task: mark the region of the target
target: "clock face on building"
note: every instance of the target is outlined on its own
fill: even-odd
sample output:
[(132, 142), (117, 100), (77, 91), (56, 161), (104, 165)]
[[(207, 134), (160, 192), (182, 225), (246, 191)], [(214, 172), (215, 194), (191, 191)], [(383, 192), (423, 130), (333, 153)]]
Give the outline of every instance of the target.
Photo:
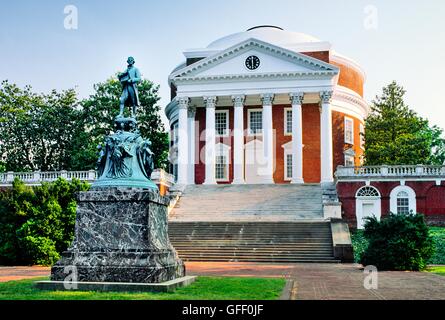
[(245, 66), (250, 70), (254, 70), (258, 68), (260, 64), (260, 60), (257, 56), (253, 55), (252, 55), (248, 57), (247, 58), (245, 62)]

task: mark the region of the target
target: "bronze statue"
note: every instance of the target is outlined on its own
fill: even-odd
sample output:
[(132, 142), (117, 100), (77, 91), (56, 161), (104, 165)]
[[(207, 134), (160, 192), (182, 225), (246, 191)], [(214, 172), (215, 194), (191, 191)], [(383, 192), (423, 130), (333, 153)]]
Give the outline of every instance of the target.
[(118, 75), (119, 80), (123, 87), (123, 91), (120, 100), (120, 113), (118, 117), (123, 117), (124, 109), (125, 105), (131, 107), (131, 117), (135, 118), (136, 109), (139, 105), (139, 101), (137, 85), (141, 80), (141, 76), (139, 71), (134, 65), (135, 61), (133, 57), (129, 57), (127, 60), (128, 65), (126, 71)]

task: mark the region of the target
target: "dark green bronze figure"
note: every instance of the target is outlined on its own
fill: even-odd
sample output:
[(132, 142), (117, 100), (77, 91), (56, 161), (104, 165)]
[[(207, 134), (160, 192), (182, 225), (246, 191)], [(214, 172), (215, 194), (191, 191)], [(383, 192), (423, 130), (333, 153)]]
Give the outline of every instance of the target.
[[(120, 100), (120, 113), (115, 119), (114, 133), (106, 137), (104, 143), (98, 146), (99, 157), (97, 162), (98, 178), (91, 188), (112, 187), (125, 187), (148, 188), (157, 189), (156, 185), (150, 180), (151, 174), (154, 168), (154, 155), (150, 149), (151, 143), (149, 139), (142, 138), (137, 126), (137, 121), (135, 117), (136, 109), (139, 104), (137, 85), (141, 80), (141, 76), (139, 70), (134, 67), (135, 60), (132, 56), (127, 59), (128, 65), (127, 71), (119, 75), (119, 79), (123, 87), (123, 91)], [(123, 114), (125, 106), (131, 106), (131, 117), (126, 118)]]
[(119, 117), (123, 117), (124, 109), (125, 106), (129, 106), (131, 109), (131, 117), (135, 117), (136, 113), (136, 109), (139, 105), (139, 101), (137, 85), (141, 80), (141, 76), (139, 71), (134, 65), (135, 61), (133, 57), (128, 57), (127, 61), (128, 65), (127, 70), (123, 73), (119, 74), (118, 78), (121, 83), (123, 87), (123, 91), (120, 100), (120, 112)]

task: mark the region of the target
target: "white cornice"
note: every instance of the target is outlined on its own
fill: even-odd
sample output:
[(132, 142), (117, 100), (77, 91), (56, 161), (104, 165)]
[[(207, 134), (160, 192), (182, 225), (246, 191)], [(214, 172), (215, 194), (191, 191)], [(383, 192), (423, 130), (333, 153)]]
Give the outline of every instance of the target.
[(334, 71), (314, 71), (312, 72), (283, 72), (263, 73), (241, 74), (210, 75), (202, 76), (179, 77), (171, 79), (172, 83), (177, 84), (184, 83), (205, 81), (206, 82), (234, 80), (237, 81), (253, 80), (251, 79), (260, 80), (262, 79), (267, 80), (276, 79), (280, 80), (291, 79), (317, 79), (330, 78), (338, 74)]
[(239, 54), (251, 48), (262, 50), (280, 58), (286, 58), (317, 72), (334, 72), (334, 74), (338, 74), (340, 68), (330, 64), (303, 54), (270, 44), (257, 39), (251, 38), (220, 52), (199, 61), (193, 64), (172, 73), (168, 79), (175, 80), (179, 77), (188, 77), (196, 75), (197, 73), (208, 69), (212, 67), (212, 65), (220, 63), (227, 60), (232, 56)]
[(370, 110), (369, 105), (362, 97), (353, 91), (345, 87), (337, 85), (335, 88), (333, 95), (333, 100), (348, 102), (361, 107), (363, 112), (363, 117), (365, 118), (368, 114)]

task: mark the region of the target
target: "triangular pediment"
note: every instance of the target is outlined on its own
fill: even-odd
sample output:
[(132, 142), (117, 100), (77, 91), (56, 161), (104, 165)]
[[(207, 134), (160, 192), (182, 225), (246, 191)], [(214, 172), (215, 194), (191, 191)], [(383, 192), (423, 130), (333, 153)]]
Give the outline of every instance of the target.
[[(261, 75), (273, 75), (284, 74), (289, 75), (293, 74), (298, 75), (322, 75), (333, 76), (337, 75), (339, 71), (338, 67), (300, 53), (297, 53), (253, 38), (244, 41), (236, 45), (181, 69), (171, 74), (170, 79), (174, 80), (181, 78), (209, 78), (211, 79), (233, 75), (240, 76), (255, 77)], [(254, 70), (249, 70), (246, 66), (246, 59), (251, 56), (256, 56), (259, 60), (259, 66)]]

